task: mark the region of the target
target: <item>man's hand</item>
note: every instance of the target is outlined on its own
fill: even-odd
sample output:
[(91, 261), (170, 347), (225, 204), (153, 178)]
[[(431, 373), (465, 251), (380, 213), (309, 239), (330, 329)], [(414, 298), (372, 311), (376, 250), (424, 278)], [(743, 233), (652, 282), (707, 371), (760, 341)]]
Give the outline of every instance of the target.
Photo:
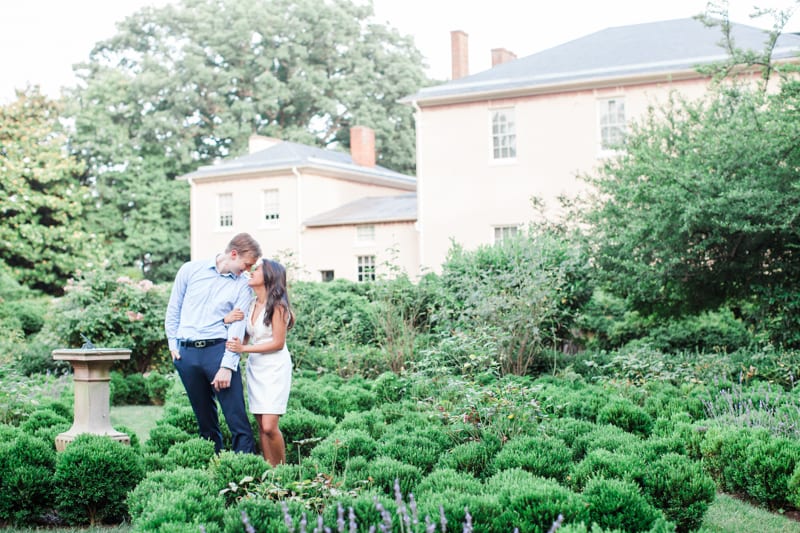
[(179, 350), (170, 350), (171, 356), (173, 361), (178, 360), (181, 358), (180, 355)]
[(216, 374), (211, 384), (215, 391), (217, 391), (231, 387), (230, 386), (232, 374), (232, 370), (227, 368), (221, 367)]

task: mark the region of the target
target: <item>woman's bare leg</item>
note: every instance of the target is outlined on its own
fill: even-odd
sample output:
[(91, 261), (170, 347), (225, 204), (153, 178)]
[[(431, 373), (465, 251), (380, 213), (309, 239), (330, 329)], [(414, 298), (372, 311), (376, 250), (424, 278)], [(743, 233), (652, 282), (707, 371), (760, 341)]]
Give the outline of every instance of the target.
[(280, 415), (266, 414), (260, 414), (255, 417), (259, 427), (259, 438), (263, 456), (265, 460), (273, 466), (285, 463), (285, 442), (278, 426)]

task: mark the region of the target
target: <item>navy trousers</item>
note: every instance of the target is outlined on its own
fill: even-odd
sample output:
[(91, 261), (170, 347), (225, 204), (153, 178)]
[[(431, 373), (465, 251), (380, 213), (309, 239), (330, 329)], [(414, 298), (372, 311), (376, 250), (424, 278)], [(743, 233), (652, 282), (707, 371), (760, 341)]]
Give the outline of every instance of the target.
[(223, 448), (223, 441), (220, 429), (216, 400), (218, 400), (231, 433), (233, 451), (245, 453), (255, 453), (255, 445), (251, 426), (246, 412), (243, 391), (241, 371), (232, 372), (230, 387), (216, 392), (210, 384), (219, 370), (226, 344), (222, 342), (211, 346), (196, 348), (189, 346), (180, 346), (179, 350), (181, 358), (173, 362), (184, 386), (198, 423), (200, 436), (212, 440), (218, 454)]

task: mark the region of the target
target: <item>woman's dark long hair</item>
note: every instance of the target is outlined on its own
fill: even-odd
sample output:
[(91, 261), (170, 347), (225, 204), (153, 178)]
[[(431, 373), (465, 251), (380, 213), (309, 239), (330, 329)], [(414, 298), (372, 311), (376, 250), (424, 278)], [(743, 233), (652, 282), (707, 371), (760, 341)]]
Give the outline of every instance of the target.
[(288, 297), (286, 277), (286, 270), (280, 263), (267, 259), (262, 259), (262, 272), (267, 293), (266, 310), (264, 317), (264, 325), (271, 325), (274, 313), (277, 306), (281, 306), (288, 315), (289, 319), (287, 326), (287, 330), (292, 328), (295, 322), (294, 315)]

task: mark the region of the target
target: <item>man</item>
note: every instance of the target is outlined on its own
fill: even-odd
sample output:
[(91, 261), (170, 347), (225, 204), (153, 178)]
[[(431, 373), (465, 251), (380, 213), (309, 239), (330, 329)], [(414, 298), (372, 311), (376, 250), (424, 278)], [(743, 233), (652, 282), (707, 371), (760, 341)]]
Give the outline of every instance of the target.
[(252, 295), (247, 283), (247, 274), (261, 255), (260, 245), (248, 234), (240, 233), (230, 241), (224, 253), (217, 255), (215, 259), (191, 261), (182, 265), (176, 276), (166, 313), (165, 328), (174, 365), (185, 388), (198, 423), (200, 436), (213, 441), (218, 454), (223, 448), (215, 398), (218, 399), (232, 435), (232, 447), (235, 452), (255, 453), (253, 433), (245, 408), (241, 375), (239, 371), (239, 354), (226, 350), (225, 343), (228, 338), (245, 338), (245, 322), (240, 320), (228, 326), (223, 321), (226, 314), (234, 308), (248, 309)]

